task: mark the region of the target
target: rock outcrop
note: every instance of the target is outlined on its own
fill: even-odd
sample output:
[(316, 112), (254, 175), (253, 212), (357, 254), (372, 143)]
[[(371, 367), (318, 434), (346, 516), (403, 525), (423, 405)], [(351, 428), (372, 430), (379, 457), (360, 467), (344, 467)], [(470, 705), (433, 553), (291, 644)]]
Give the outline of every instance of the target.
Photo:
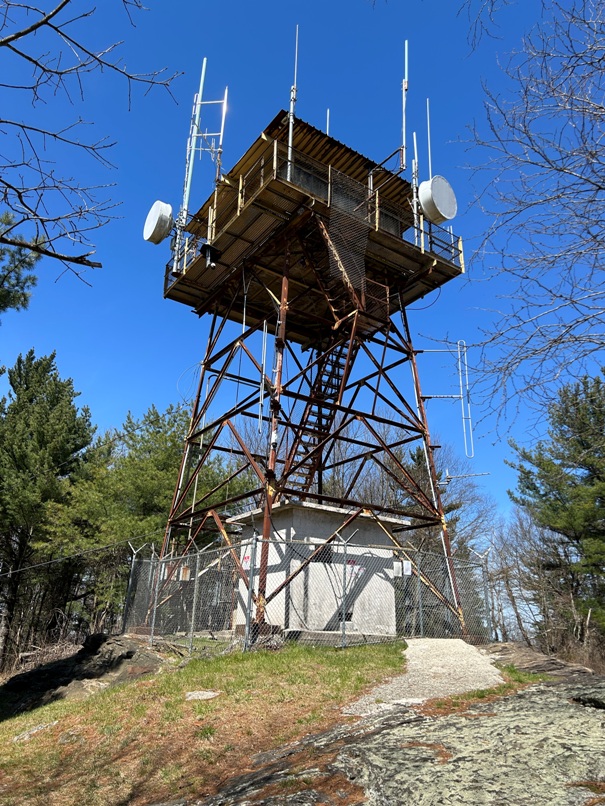
[(142, 675), (157, 672), (166, 661), (159, 653), (149, 648), (142, 640), (125, 636), (110, 637), (103, 634), (96, 634), (89, 637), (79, 651), (72, 656), (48, 663), (9, 678), (0, 688), (0, 718), (4, 718), (33, 709), (58, 699), (82, 699), (91, 693)]
[(482, 804), (521, 806), (576, 806), (604, 801), (597, 794), (605, 795), (605, 681), (595, 681), (593, 685), (540, 684), (493, 702), (473, 704), (463, 713), (429, 717), (409, 708), (395, 706), (390, 712), (336, 729), (256, 759), (256, 770), (232, 781), (219, 795), (195, 802), (197, 806), (286, 806), (310, 806), (314, 804), (368, 804), (372, 806), (398, 806), (403, 803), (418, 806), (475, 806)]

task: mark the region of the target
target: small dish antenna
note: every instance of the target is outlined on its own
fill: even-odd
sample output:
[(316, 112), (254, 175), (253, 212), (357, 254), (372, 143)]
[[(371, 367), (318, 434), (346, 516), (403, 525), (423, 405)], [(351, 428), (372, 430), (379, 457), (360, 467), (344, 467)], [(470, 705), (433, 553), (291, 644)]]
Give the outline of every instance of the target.
[(148, 214), (144, 225), (143, 234), (144, 240), (156, 244), (160, 244), (170, 233), (175, 223), (172, 214), (172, 208), (170, 204), (156, 200), (152, 206)]
[(424, 215), (427, 218), (434, 224), (439, 224), (454, 218), (457, 212), (457, 202), (453, 189), (447, 180), (443, 176), (437, 175), (421, 183), (418, 188), (418, 199)]

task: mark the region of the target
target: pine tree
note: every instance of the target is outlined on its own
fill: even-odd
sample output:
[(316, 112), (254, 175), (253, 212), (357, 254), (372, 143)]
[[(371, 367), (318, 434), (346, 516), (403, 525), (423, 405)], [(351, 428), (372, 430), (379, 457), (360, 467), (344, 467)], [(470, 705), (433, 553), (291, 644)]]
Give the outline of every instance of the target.
[(0, 668), (6, 667), (14, 658), (30, 627), (36, 596), (43, 593), (32, 588), (37, 583), (21, 571), (35, 556), (37, 544), (45, 539), (48, 522), (48, 506), (63, 499), (65, 492), (65, 482), (77, 472), (84, 460), (83, 452), (92, 439), (93, 429), (87, 408), (78, 411), (75, 402), (77, 396), (71, 379), (62, 380), (56, 367), (54, 354), (37, 359), (32, 349), (25, 357), (19, 356), (14, 367), (8, 371), (10, 390), (8, 396), (0, 400), (0, 561), (1, 565), (0, 592), (4, 606), (4, 627), (0, 642)]
[[(37, 279), (32, 270), (41, 256), (29, 250), (25, 245), (9, 246), (0, 245), (0, 314), (12, 309), (21, 310), (28, 307), (31, 291), (29, 290), (36, 285)], [(9, 213), (3, 213), (0, 217), (0, 236), (5, 233), (9, 233), (13, 224), (13, 219)]]
[(557, 399), (550, 407), (548, 437), (530, 451), (513, 444), (521, 461), (514, 465), (518, 472), (518, 492), (510, 495), (514, 501), (530, 513), (535, 523), (545, 531), (540, 553), (535, 562), (552, 577), (551, 590), (560, 590), (562, 582), (567, 581), (566, 596), (559, 596), (559, 609), (564, 606), (570, 634), (581, 641), (585, 639), (584, 631), (588, 622), (596, 623), (605, 635), (605, 384), (604, 377), (585, 377), (562, 388)]

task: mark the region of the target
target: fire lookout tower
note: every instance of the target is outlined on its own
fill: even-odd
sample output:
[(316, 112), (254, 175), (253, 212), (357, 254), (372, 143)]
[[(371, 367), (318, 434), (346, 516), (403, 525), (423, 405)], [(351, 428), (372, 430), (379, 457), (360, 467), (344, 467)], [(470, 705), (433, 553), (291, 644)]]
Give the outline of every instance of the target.
[[(449, 583), (441, 589), (414, 567), (413, 572), (445, 605), (463, 635), (465, 630), (414, 351), (405, 308), (464, 272), (461, 242), (438, 224), (453, 216), (440, 210), (456, 203), (447, 181), (437, 176), (419, 188), (307, 123), (281, 110), (231, 170), (218, 178), (213, 194), (186, 224), (165, 274), (164, 296), (188, 306), (209, 322), (209, 334), (163, 549), (186, 549), (218, 539), (230, 547), (247, 517), (261, 538), (260, 565), (253, 596), (257, 625), (263, 624), (268, 603), (310, 562), (316, 562), (344, 529), (369, 519), (405, 558), (405, 542), (415, 530), (433, 528), (440, 536)], [(330, 509), (340, 523), (281, 584), (272, 590), (268, 546), (278, 509), (293, 506)], [(210, 490), (201, 481), (218, 456), (227, 472)], [(404, 457), (414, 447), (426, 459), (422, 479), (415, 477)], [(233, 552), (241, 581), (248, 586), (247, 569)]]

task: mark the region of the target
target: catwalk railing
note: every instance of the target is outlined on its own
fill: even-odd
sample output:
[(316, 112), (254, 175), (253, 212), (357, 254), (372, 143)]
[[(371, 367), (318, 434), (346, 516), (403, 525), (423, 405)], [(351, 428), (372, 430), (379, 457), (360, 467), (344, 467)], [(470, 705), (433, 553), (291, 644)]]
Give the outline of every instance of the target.
[(257, 593), (261, 540), (256, 539), (229, 547), (209, 549), (179, 557), (136, 558), (133, 562), (125, 618), (125, 631), (148, 635), (151, 645), (159, 638), (184, 647), (190, 654), (210, 654), (236, 648), (244, 650), (291, 641), (315, 645), (342, 647), (416, 637), (460, 637), (477, 644), (491, 641), (491, 621), (487, 588), (487, 570), (483, 563), (454, 557), (453, 564), (466, 624), (464, 633), (451, 600), (450, 579), (444, 556), (435, 553), (421, 552), (409, 547), (398, 549), (341, 542), (328, 544), (315, 554), (313, 562), (306, 562), (318, 547), (310, 542), (270, 541), (266, 598), (259, 604)]
[(348, 211), (363, 220), (369, 228), (389, 233), (413, 245), (423, 253), (428, 252), (463, 269), (463, 252), (461, 239), (447, 229), (432, 223), (419, 210), (416, 220), (410, 203), (398, 204), (381, 196), (380, 189), (370, 192), (367, 186), (295, 150), (289, 159), (286, 145), (274, 141), (268, 144), (263, 154), (246, 174), (231, 182), (220, 184), (215, 199), (216, 205), (209, 208), (207, 217), (198, 222), (198, 235), (187, 235), (183, 238), (178, 255), (166, 265), (165, 292), (175, 280), (173, 269), (183, 274), (200, 257), (202, 246), (207, 242), (211, 243), (226, 230), (248, 205), (254, 204), (258, 196), (271, 181), (278, 180), (293, 185), (331, 208), (341, 206), (343, 202), (339, 192), (339, 179), (345, 178), (348, 186), (356, 190), (354, 203), (350, 194), (346, 202)]

